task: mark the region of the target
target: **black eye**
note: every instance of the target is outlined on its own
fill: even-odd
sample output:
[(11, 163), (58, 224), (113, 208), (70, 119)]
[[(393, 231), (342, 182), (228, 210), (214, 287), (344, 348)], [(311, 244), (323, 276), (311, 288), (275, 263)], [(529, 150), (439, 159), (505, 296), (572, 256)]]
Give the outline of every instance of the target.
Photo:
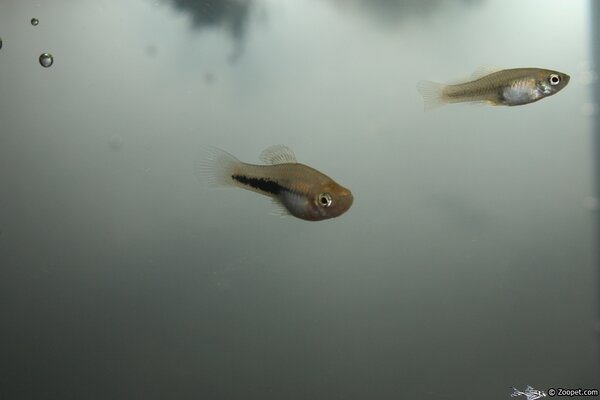
[(331, 206), (332, 202), (332, 198), (330, 194), (328, 193), (321, 193), (318, 197), (318, 201), (321, 206), (326, 208)]
[(560, 83), (560, 79), (559, 75), (555, 74), (551, 74), (549, 80), (550, 84), (554, 86), (554, 85), (558, 85)]

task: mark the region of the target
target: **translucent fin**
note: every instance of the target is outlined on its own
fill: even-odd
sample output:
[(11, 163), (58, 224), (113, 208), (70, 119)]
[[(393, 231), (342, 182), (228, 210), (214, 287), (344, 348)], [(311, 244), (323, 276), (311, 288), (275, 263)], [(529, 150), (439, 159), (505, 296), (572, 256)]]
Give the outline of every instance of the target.
[(464, 102), (469, 104), (469, 106), (476, 107), (481, 107), (496, 106), (500, 104), (498, 103), (496, 103), (490, 100), (478, 100), (476, 101)]
[(439, 83), (428, 81), (420, 81), (417, 85), (417, 89), (422, 96), (424, 101), (424, 107), (426, 111), (429, 111), (439, 107), (445, 104), (445, 101), (443, 97), (443, 90), (446, 85)]
[(235, 182), (231, 177), (236, 166), (240, 164), (240, 161), (232, 155), (222, 150), (215, 147), (202, 147), (200, 155), (196, 161), (195, 166), (195, 173), (199, 181), (204, 184), (215, 187), (222, 186), (234, 186)]
[(472, 73), (471, 78), (473, 80), (479, 79), (483, 77), (502, 70), (503, 69), (499, 67), (494, 65), (484, 65), (478, 68)]
[(259, 159), (267, 164), (269, 164), (297, 163), (296, 157), (291, 149), (283, 145), (275, 145), (266, 149), (262, 152)]
[(276, 199), (272, 197), (272, 203), (274, 207), (269, 213), (271, 215), (282, 217), (290, 216), (291, 215), (284, 205)]

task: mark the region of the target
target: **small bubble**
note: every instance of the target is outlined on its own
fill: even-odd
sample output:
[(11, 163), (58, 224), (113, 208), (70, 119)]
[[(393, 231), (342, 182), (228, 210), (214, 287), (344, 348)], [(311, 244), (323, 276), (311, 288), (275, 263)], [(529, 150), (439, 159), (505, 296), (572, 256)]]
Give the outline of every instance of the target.
[(53, 57), (51, 54), (47, 53), (42, 53), (39, 57), (39, 61), (42, 66), (46, 68), (52, 66), (53, 62)]
[(39, 24), (39, 20), (37, 18), (33, 18), (31, 19), (31, 23), (33, 26), (37, 26)]

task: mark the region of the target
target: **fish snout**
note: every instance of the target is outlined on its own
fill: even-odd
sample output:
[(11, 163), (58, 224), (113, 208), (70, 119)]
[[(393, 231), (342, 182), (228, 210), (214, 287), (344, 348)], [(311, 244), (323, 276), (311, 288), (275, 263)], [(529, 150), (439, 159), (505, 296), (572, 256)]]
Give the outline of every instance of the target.
[(340, 214), (344, 213), (346, 211), (352, 206), (353, 202), (353, 196), (351, 192), (347, 189), (342, 189), (339, 193), (338, 195), (337, 208)]

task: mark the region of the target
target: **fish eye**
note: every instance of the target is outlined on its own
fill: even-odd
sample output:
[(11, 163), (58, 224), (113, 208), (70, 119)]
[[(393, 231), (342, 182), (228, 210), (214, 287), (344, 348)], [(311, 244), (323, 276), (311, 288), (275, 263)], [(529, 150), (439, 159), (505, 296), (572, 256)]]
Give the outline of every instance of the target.
[(549, 80), (550, 84), (554, 86), (559, 84), (560, 83), (560, 79), (559, 75), (555, 74), (551, 74)]
[(319, 205), (326, 208), (331, 206), (333, 201), (332, 198), (332, 196), (328, 193), (324, 192), (326, 193), (321, 193), (318, 197), (318, 201)]

